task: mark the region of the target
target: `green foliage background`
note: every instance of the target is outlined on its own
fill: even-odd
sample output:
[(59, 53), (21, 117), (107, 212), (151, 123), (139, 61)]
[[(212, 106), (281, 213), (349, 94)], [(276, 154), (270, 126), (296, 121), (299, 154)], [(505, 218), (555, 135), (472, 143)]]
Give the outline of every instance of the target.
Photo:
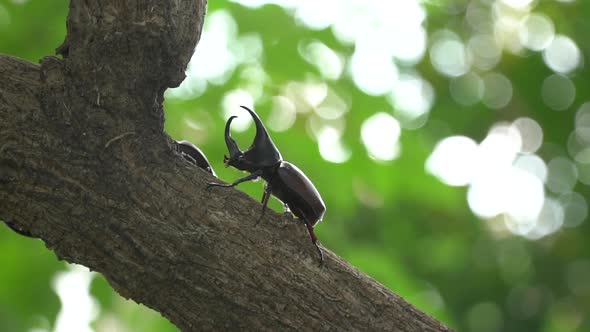
[[(535, 119), (544, 128), (544, 145), (538, 153), (547, 162), (552, 156), (565, 154), (567, 140), (574, 127), (575, 111), (590, 98), (588, 66), (584, 64), (570, 75), (577, 92), (574, 103), (566, 111), (556, 112), (544, 105), (541, 95), (541, 82), (552, 73), (538, 52), (516, 55), (505, 52), (495, 70), (507, 76), (512, 82), (514, 95), (510, 104), (499, 110), (490, 110), (480, 103), (461, 107), (449, 94), (449, 79), (437, 73), (426, 55), (415, 69), (434, 86), (436, 97), (427, 125), (416, 130), (402, 130), (400, 157), (390, 162), (377, 162), (368, 157), (360, 136), (361, 122), (378, 111), (394, 111), (383, 97), (369, 96), (357, 89), (347, 73), (338, 80), (327, 82), (330, 88), (342, 95), (350, 107), (343, 141), (352, 153), (347, 163), (335, 164), (322, 159), (315, 140), (306, 131), (306, 115), (301, 115), (288, 131), (271, 133), (286, 160), (294, 162), (308, 174), (322, 194), (329, 211), (317, 229), (317, 234), (323, 244), (421, 309), (460, 331), (590, 331), (590, 258), (589, 225), (587, 221), (574, 228), (564, 228), (537, 241), (494, 231), (495, 220), (481, 220), (473, 215), (467, 203), (465, 188), (447, 186), (425, 171), (424, 163), (439, 140), (449, 135), (466, 135), (480, 142), (494, 123), (526, 116)], [(24, 238), (0, 226), (0, 331), (52, 330), (61, 303), (51, 286), (55, 273), (67, 268), (39, 241)], [(224, 9), (237, 21), (237, 35), (259, 34), (264, 46), (260, 65), (269, 77), (255, 106), (265, 120), (271, 111), (271, 97), (280, 93), (280, 87), (291, 81), (324, 81), (316, 68), (303, 60), (298, 51), (299, 42), (312, 39), (320, 41), (349, 58), (354, 47), (340, 44), (328, 29), (313, 31), (298, 23), (288, 11), (274, 5), (252, 8), (222, 1), (209, 1), (208, 15)], [(198, 97), (186, 99), (168, 97), (166, 101), (166, 130), (174, 139), (190, 139), (205, 151), (221, 179), (232, 181), (242, 174), (221, 165), (225, 149), (222, 135), (225, 122), (221, 103), (226, 92), (245, 86), (251, 78), (239, 65), (226, 82), (210, 86)], [(45, 55), (52, 54), (64, 38), (67, 1), (2, 1), (0, 5), (0, 51), (36, 62)], [(156, 313), (119, 297), (98, 274), (92, 283), (91, 292), (101, 307), (93, 327), (106, 332), (108, 326), (131, 331), (176, 331), (174, 327)], [(552, 18), (557, 33), (565, 34), (577, 42), (584, 59), (589, 55), (590, 2), (580, 0), (569, 3), (537, 1), (535, 10)], [(463, 23), (464, 8), (469, 1), (442, 1), (425, 3), (427, 13), (426, 26), (429, 34), (443, 28), (452, 29), (462, 37), (469, 34)], [(259, 198), (263, 187), (259, 182), (245, 184), (239, 188)], [(384, 204), (379, 205), (363, 204), (358, 196), (358, 187), (364, 188), (362, 195), (371, 195)], [(234, 135), (244, 148), (253, 135), (250, 130)], [(579, 182), (574, 189), (588, 199), (590, 189)], [(187, 129), (186, 119), (202, 126), (197, 130)], [(280, 204), (274, 200), (272, 207), (280, 211)]]

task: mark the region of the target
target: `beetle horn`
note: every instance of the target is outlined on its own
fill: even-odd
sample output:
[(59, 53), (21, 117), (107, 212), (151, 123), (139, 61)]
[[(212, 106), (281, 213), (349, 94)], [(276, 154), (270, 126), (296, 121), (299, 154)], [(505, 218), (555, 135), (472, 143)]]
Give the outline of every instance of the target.
[(235, 117), (236, 118), (238, 117), (236, 116), (232, 116), (227, 120), (225, 128), (225, 139), (228, 150), (230, 155), (229, 158), (233, 158), (242, 153), (234, 139), (232, 138), (230, 134), (230, 129), (231, 123)]
[(282, 156), (272, 140), (268, 132), (257, 114), (246, 106), (239, 106), (249, 112), (256, 126), (256, 134), (253, 142), (249, 149), (245, 153), (251, 161), (261, 166), (268, 166), (273, 165), (282, 160)]

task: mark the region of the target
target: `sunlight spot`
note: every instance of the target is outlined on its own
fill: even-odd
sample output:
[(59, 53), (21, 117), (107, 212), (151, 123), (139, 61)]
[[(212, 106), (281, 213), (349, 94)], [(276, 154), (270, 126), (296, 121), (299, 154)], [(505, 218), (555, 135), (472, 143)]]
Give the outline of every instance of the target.
[(479, 33), (489, 33), (491, 28), (493, 25), (493, 18), (487, 6), (477, 1), (472, 1), (468, 4), (465, 15), (465, 19), (468, 25), (475, 31)]
[(240, 107), (242, 105), (254, 110), (254, 101), (251, 95), (244, 90), (236, 89), (227, 92), (223, 97), (222, 104), (223, 112), (222, 117), (226, 120), (233, 115), (238, 117), (232, 121), (231, 128), (237, 132), (242, 132), (248, 129), (252, 123), (252, 119), (248, 113)]
[(493, 25), (495, 39), (500, 47), (514, 54), (520, 54), (523, 48), (519, 35), (522, 28), (522, 20), (528, 13), (530, 9), (528, 6), (519, 7), (507, 6), (501, 2), (496, 2), (492, 5), (493, 15), (495, 20)]
[(556, 72), (561, 73), (568, 73), (576, 69), (581, 64), (581, 52), (575, 42), (567, 36), (557, 34), (548, 47), (543, 51), (543, 58), (547, 66)]
[(521, 152), (526, 153), (533, 153), (537, 151), (541, 146), (543, 142), (543, 131), (540, 125), (534, 120), (526, 117), (522, 117), (515, 120), (513, 124), (519, 132), (522, 139), (522, 143)]
[(267, 83), (270, 79), (267, 74), (262, 67), (258, 64), (243, 65), (239, 75), (240, 84), (239, 84), (240, 88), (244, 90), (250, 94), (254, 100), (259, 100), (265, 96), (264, 90)]
[(477, 143), (469, 137), (461, 136), (452, 136), (444, 139), (437, 143), (432, 153), (428, 158), (426, 162), (426, 170), (438, 178), (442, 182), (451, 186), (463, 186), (470, 183), (474, 170), (474, 157), (477, 151)]
[(326, 127), (322, 130), (321, 130), (318, 136), (318, 140), (319, 150), (321, 155), (324, 160), (334, 163), (343, 163), (350, 159), (351, 151), (342, 144), (341, 139), (341, 133), (334, 128), (330, 127)]
[(326, 83), (320, 82), (315, 83), (305, 83), (302, 87), (302, 93), (303, 97), (307, 104), (313, 108), (316, 107), (322, 103), (326, 97), (328, 93), (328, 87)]
[(546, 198), (542, 209), (533, 228), (525, 234), (523, 234), (526, 238), (533, 239), (538, 239), (553, 233), (557, 231), (563, 224), (564, 220), (564, 211), (562, 206), (555, 200), (550, 198)]
[(392, 116), (387, 113), (381, 112), (373, 115), (364, 121), (361, 127), (361, 138), (365, 146), (370, 157), (376, 160), (387, 161), (395, 159), (399, 156), (399, 140), (401, 133), (401, 128), (399, 122)]
[(489, 70), (495, 67), (499, 63), (501, 56), (501, 50), (493, 36), (489, 34), (480, 34), (470, 37), (468, 44), (468, 48), (473, 57), (473, 62), (474, 66), (482, 70)]
[(542, 51), (551, 44), (555, 34), (555, 29), (553, 23), (549, 17), (541, 14), (531, 14), (522, 22), (523, 26), (520, 30), (519, 37), (523, 45), (528, 48), (535, 51)]
[(569, 193), (572, 191), (578, 179), (578, 175), (576, 167), (568, 158), (558, 157), (551, 160), (548, 164), (548, 171), (547, 188), (553, 192), (562, 194)]
[(314, 65), (323, 77), (330, 80), (334, 80), (339, 79), (343, 71), (344, 64), (343, 61), (337, 53), (321, 42), (317, 41), (313, 41), (304, 45), (302, 44), (299, 45), (299, 52), (306, 61)]
[[(208, 14), (200, 41), (190, 62), (192, 63), (187, 70), (187, 76), (194, 77), (195, 80), (206, 80), (214, 84), (219, 85), (225, 83), (233, 71), (236, 65), (237, 59), (230, 50), (230, 46), (236, 41), (237, 25), (232, 15), (227, 10), (217, 10)], [(205, 66), (198, 64), (208, 64)]]
[(504, 212), (516, 219), (527, 220), (531, 220), (536, 218), (541, 210), (545, 200), (545, 195), (543, 182), (536, 176), (527, 170), (521, 170), (515, 167), (512, 167), (506, 177), (507, 185), (503, 190), (505, 193), (505, 203)]
[(522, 8), (526, 7), (531, 4), (533, 0), (502, 0), (502, 2), (514, 8)]
[(315, 113), (323, 119), (328, 120), (335, 120), (343, 117), (345, 113), (349, 111), (349, 107), (347, 103), (337, 94), (333, 90), (329, 89), (326, 97), (320, 106), (314, 109)]
[(484, 85), (482, 79), (475, 73), (471, 72), (462, 76), (452, 79), (450, 83), (450, 89), (451, 95), (456, 102), (462, 105), (468, 106), (479, 102), (483, 95), (484, 89)]
[(426, 119), (425, 115), (429, 112), (434, 102), (434, 90), (430, 83), (417, 75), (409, 74), (403, 74), (395, 84), (391, 94), (387, 97), (394, 108), (394, 113), (404, 128), (411, 129), (416, 129), (422, 126), (425, 121), (416, 121), (422, 118)]
[(562, 205), (565, 213), (564, 224), (565, 227), (575, 227), (579, 225), (587, 219), (588, 215), (588, 204), (585, 198), (580, 194), (576, 192), (572, 192), (563, 195), (558, 198)]
[(392, 90), (398, 76), (398, 70), (395, 64), (391, 58), (379, 52), (373, 52), (373, 50), (366, 50), (363, 48), (357, 48), (353, 54), (350, 61), (350, 71), (355, 84), (360, 90), (369, 95), (375, 96), (384, 94)]
[(451, 77), (456, 77), (464, 74), (470, 69), (470, 58), (469, 53), (463, 43), (455, 33), (447, 30), (436, 32), (433, 38), (435, 40), (430, 49), (430, 56), (432, 64), (437, 71), (442, 74)]
[(295, 122), (297, 114), (294, 103), (289, 99), (283, 96), (276, 96), (272, 98), (272, 109), (271, 113), (267, 122), (269, 127), (273, 130), (279, 132), (285, 131), (292, 127)]
[(249, 33), (241, 36), (233, 43), (235, 44), (230, 45), (236, 58), (237, 62), (244, 64), (257, 64), (261, 62), (261, 59), (264, 52), (264, 48), (262, 39), (259, 33)]
[(324, 0), (322, 1), (302, 1), (298, 3), (294, 15), (296, 19), (312, 30), (321, 30), (330, 26), (335, 19), (335, 16), (339, 14), (335, 9), (342, 4), (335, 0)]
[(575, 85), (568, 77), (561, 75), (554, 74), (544, 79), (542, 87), (542, 97), (545, 104), (553, 110), (562, 111), (570, 107), (574, 101), (576, 93)]
[(518, 169), (525, 171), (534, 176), (543, 183), (545, 183), (547, 176), (548, 171), (547, 166), (543, 160), (539, 156), (535, 155), (519, 155), (514, 162), (513, 166)]
[(494, 109), (500, 109), (508, 105), (508, 104), (512, 98), (513, 92), (511, 81), (505, 76), (503, 74), (491, 72), (483, 76), (483, 82), (485, 87), (482, 102), (488, 107)]
[(99, 307), (94, 298), (90, 294), (90, 284), (94, 276), (87, 268), (77, 265), (68, 265), (68, 271), (64, 272), (58, 272), (55, 276), (52, 283), (52, 287), (59, 297), (61, 302), (61, 308), (56, 319), (54, 332), (69, 332), (73, 331), (86, 332), (94, 331), (90, 324), (97, 316), (99, 312)]
[(345, 112), (346, 110), (342, 108), (339, 108), (331, 106), (321, 106), (317, 108), (316, 107), (315, 112), (322, 118), (328, 120), (337, 119), (341, 117)]
[(503, 167), (511, 166), (517, 155), (520, 151), (522, 146), (522, 139), (518, 130), (513, 125), (502, 123), (498, 123), (493, 126), (484, 140), (479, 145), (477, 168), (485, 172), (493, 173), (494, 169), (505, 168)]
[(179, 87), (167, 90), (167, 95), (176, 98), (186, 99), (195, 98), (202, 94), (206, 89), (208, 84), (221, 85), (225, 83), (231, 76), (237, 64), (237, 59), (232, 51), (231, 46), (236, 44), (237, 32), (237, 25), (231, 14), (225, 10), (216, 10), (207, 14), (207, 17), (199, 43), (188, 65), (186, 72), (186, 77)]
[(583, 144), (588, 147), (590, 147), (590, 102), (586, 102), (580, 107), (576, 113), (575, 122), (575, 134), (577, 139)]
[(468, 202), (470, 207), (475, 214), (484, 218), (491, 218), (501, 214), (505, 213), (513, 218), (517, 218), (523, 220), (534, 220), (540, 211), (544, 201), (544, 191), (543, 184), (536, 176), (517, 168), (505, 167), (491, 172), (486, 172), (477, 176), (472, 183), (468, 191)]

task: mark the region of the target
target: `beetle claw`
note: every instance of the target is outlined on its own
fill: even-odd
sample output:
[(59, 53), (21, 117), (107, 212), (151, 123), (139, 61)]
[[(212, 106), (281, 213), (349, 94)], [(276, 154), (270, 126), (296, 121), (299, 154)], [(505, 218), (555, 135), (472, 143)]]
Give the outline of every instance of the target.
[(325, 266), (325, 262), (323, 252), (317, 242), (314, 244), (318, 251), (320, 258), (320, 268), (326, 267)]

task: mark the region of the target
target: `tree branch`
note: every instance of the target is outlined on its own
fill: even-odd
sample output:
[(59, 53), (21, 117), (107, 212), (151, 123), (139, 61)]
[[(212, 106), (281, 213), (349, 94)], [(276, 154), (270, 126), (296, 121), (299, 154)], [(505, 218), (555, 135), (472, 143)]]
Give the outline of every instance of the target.
[(450, 331), (446, 327), (416, 309), (378, 283), (326, 250), (326, 268), (319, 268), (315, 250), (300, 222), (287, 222), (271, 210), (260, 227), (252, 227), (260, 212), (260, 204), (235, 189), (205, 189), (207, 182), (214, 180), (210, 175), (186, 162), (171, 149), (171, 141), (163, 132), (162, 91), (180, 83), (184, 77), (184, 69), (200, 36), (205, 8), (205, 0), (163, 1), (71, 0), (67, 24), (68, 36), (58, 50), (65, 58), (45, 57), (39, 66), (8, 56), (0, 57), (0, 217), (18, 229), (40, 238), (62, 259), (84, 265), (103, 274), (120, 294), (157, 310), (183, 330), (339, 330)]

